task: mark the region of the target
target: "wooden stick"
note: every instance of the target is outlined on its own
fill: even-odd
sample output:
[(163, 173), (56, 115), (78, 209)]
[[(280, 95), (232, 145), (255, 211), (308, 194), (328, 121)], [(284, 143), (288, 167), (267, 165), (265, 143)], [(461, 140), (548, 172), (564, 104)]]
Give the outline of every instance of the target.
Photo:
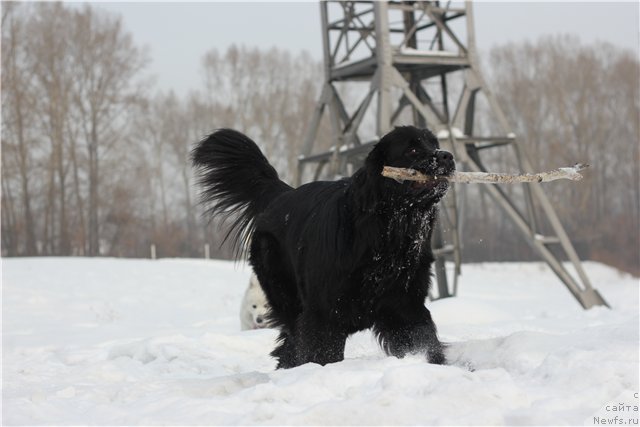
[(496, 173), (472, 172), (456, 172), (451, 176), (447, 177), (439, 176), (429, 176), (413, 169), (398, 168), (387, 166), (383, 168), (382, 175), (386, 177), (401, 181), (405, 180), (418, 181), (446, 180), (450, 182), (467, 184), (471, 183), (494, 184), (529, 183), (535, 182), (536, 183), (547, 182), (562, 179), (566, 179), (574, 181), (579, 181), (584, 177), (579, 173), (590, 165), (578, 163), (572, 167), (561, 168), (551, 171), (532, 174), (518, 174)]

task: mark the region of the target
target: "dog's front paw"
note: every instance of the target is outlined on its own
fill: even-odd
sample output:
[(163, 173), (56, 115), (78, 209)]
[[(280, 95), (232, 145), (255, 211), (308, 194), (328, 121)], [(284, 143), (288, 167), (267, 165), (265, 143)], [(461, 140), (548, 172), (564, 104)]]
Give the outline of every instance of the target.
[(444, 354), (443, 347), (442, 345), (437, 345), (435, 346), (431, 346), (427, 352), (427, 361), (433, 364), (444, 365), (447, 363), (446, 358)]

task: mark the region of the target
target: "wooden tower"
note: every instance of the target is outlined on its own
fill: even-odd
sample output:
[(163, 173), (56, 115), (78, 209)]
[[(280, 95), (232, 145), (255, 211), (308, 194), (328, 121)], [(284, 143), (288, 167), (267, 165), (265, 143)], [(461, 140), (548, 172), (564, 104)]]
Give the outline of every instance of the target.
[[(443, 148), (453, 153), (459, 170), (486, 171), (484, 164), (499, 156), (508, 156), (520, 172), (532, 172), (524, 149), (512, 131), (498, 103), (488, 88), (479, 69), (475, 44), (472, 2), (459, 3), (432, 1), (320, 1), (324, 53), (325, 79), (321, 95), (307, 132), (296, 178), (298, 186), (304, 180), (349, 175), (360, 165), (374, 143), (396, 125), (410, 124), (431, 129), (438, 137)], [(591, 285), (574, 248), (540, 184), (523, 184), (517, 198), (497, 185), (484, 185), (481, 190), (511, 219), (524, 238), (550, 267), (584, 308), (608, 304)], [(432, 245), (436, 256), (437, 299), (456, 294), (461, 261), (460, 228), (460, 205), (454, 186), (442, 203), (439, 227), (434, 233)], [(318, 152), (317, 132), (326, 113), (328, 117), (333, 146), (324, 152)], [(490, 117), (490, 123), (477, 124), (476, 112), (483, 107)], [(572, 268), (568, 270), (559, 258), (569, 259)], [(455, 267), (447, 272), (445, 260)]]

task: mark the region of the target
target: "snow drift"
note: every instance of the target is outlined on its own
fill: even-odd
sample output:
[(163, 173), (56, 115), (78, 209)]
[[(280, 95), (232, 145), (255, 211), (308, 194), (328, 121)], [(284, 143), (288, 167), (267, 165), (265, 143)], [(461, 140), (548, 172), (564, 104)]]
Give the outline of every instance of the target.
[(463, 265), (459, 297), (428, 303), (443, 340), (449, 342), (449, 366), (428, 365), (420, 355), (398, 359), (384, 355), (369, 332), (358, 333), (348, 340), (344, 361), (323, 367), (311, 364), (288, 370), (274, 371), (275, 363), (269, 356), (277, 332), (270, 330), (240, 331), (238, 308), (250, 274), (245, 265), (219, 261), (42, 258), (3, 260), (3, 401), (2, 420), (4, 425), (68, 424), (139, 425), (177, 424), (238, 425), (262, 424), (283, 425), (571, 425), (638, 422), (638, 280), (598, 263), (585, 263), (586, 272), (613, 309), (598, 307), (584, 311), (543, 263), (520, 263)]

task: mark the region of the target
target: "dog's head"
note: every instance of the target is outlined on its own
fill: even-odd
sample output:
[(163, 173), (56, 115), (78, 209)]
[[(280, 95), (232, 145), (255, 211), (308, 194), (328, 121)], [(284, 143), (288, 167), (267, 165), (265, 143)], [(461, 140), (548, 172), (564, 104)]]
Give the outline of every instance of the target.
[(245, 294), (243, 303), (244, 305), (244, 309), (251, 315), (252, 329), (260, 329), (269, 327), (268, 316), (270, 306), (269, 305), (265, 295), (255, 275), (252, 275), (249, 286)]
[(376, 144), (366, 160), (365, 167), (371, 179), (379, 179), (383, 190), (391, 192), (398, 195), (411, 197), (414, 201), (437, 202), (443, 197), (448, 188), (448, 180), (432, 180), (424, 182), (411, 181), (397, 182), (392, 179), (383, 177), (381, 173), (384, 166), (415, 169), (427, 175), (437, 177), (448, 177), (455, 171), (455, 162), (451, 153), (440, 149), (438, 140), (433, 133), (426, 129), (421, 129), (411, 126), (397, 127), (386, 135)]

